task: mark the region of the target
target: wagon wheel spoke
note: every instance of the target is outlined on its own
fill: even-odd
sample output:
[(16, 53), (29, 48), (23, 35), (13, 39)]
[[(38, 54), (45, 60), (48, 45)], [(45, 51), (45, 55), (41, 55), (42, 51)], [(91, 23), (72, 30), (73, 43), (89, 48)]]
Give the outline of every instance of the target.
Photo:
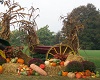
[(53, 48), (55, 52), (55, 53), (59, 54), (58, 53), (55, 47), (53, 47)]
[(75, 54), (73, 53), (73, 49), (67, 45), (65, 44), (66, 45), (62, 44), (59, 44), (52, 46), (48, 51), (46, 55), (46, 60), (48, 60), (50, 54), (53, 58), (55, 54), (65, 55), (69, 53)]
[(67, 46), (62, 54), (64, 55), (66, 51), (68, 48)]

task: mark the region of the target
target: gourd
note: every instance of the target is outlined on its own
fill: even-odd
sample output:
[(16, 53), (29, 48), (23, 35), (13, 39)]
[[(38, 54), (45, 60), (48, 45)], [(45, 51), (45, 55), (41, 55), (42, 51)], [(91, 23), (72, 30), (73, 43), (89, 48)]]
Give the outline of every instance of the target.
[(31, 64), (30, 67), (31, 68), (40, 74), (44, 76), (48, 75), (47, 74), (45, 71), (38, 66), (34, 64)]
[(64, 66), (67, 66), (70, 61), (66, 60), (64, 63)]
[(71, 72), (70, 72), (66, 75), (70, 78), (74, 78), (75, 77), (75, 73)]

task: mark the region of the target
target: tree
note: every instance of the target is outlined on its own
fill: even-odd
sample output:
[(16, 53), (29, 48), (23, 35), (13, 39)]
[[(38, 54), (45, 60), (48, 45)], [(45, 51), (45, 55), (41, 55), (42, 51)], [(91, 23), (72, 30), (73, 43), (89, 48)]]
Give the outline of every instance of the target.
[(58, 31), (55, 36), (54, 44), (58, 44), (62, 42), (61, 35), (61, 31)]
[(16, 46), (20, 46), (27, 45), (27, 44), (24, 39), (26, 39), (27, 34), (25, 32), (17, 30), (15, 30), (11, 32), (11, 36), (10, 41), (9, 41), (11, 45)]
[(47, 45), (53, 45), (54, 43), (55, 37), (54, 32), (51, 32), (48, 28), (50, 27), (48, 25), (44, 26), (44, 27), (39, 29), (38, 31), (37, 29), (37, 34), (40, 41), (40, 44)]
[[(72, 10), (72, 12), (68, 15), (67, 16), (67, 21), (65, 22), (71, 22), (70, 20), (71, 18), (72, 22), (74, 22), (71, 28), (70, 26), (69, 29), (69, 30), (73, 28), (73, 25), (76, 26), (74, 25), (78, 25), (80, 24), (84, 25), (84, 30), (80, 30), (80, 34), (78, 35), (80, 44), (80, 48), (83, 49), (100, 49), (100, 38), (99, 40), (100, 34), (100, 22), (99, 24), (100, 18), (100, 12), (96, 10), (96, 7), (92, 4), (88, 4), (85, 6), (80, 6)], [(66, 36), (67, 35), (66, 26), (63, 26), (62, 31), (63, 35), (64, 34), (63, 36)]]

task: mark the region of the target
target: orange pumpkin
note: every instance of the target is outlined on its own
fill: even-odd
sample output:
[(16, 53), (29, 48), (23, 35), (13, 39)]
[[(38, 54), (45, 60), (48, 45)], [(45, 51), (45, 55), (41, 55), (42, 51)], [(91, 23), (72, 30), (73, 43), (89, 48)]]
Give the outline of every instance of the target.
[(86, 78), (86, 76), (82, 76), (82, 78)]
[(85, 73), (86, 76), (91, 76), (91, 74), (90, 70), (86, 70)]
[(17, 63), (24, 64), (24, 60), (22, 58), (18, 58), (17, 61)]
[(80, 72), (83, 77), (85, 74), (85, 72)]
[(67, 76), (68, 72), (63, 71), (62, 74), (62, 76)]
[(64, 66), (64, 61), (61, 61), (60, 64), (60, 66)]
[(77, 79), (80, 79), (82, 76), (80, 72), (77, 72), (79, 73), (75, 73), (77, 74), (75, 75)]
[(10, 58), (6, 58), (6, 62), (9, 63), (10, 62)]
[(3, 71), (3, 68), (4, 67), (0, 66), (0, 75)]
[(53, 63), (52, 61), (51, 66), (56, 66), (57, 65), (54, 61)]

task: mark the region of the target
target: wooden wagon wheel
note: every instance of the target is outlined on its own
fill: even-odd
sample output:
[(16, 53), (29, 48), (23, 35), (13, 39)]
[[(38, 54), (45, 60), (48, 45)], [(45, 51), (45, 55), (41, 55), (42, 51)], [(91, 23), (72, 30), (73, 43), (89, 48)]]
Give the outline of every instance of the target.
[(53, 46), (48, 50), (48, 52), (46, 54), (46, 60), (47, 60), (54, 57), (55, 54), (66, 55), (70, 53), (75, 54), (75, 53), (71, 47), (66, 44), (57, 44)]

